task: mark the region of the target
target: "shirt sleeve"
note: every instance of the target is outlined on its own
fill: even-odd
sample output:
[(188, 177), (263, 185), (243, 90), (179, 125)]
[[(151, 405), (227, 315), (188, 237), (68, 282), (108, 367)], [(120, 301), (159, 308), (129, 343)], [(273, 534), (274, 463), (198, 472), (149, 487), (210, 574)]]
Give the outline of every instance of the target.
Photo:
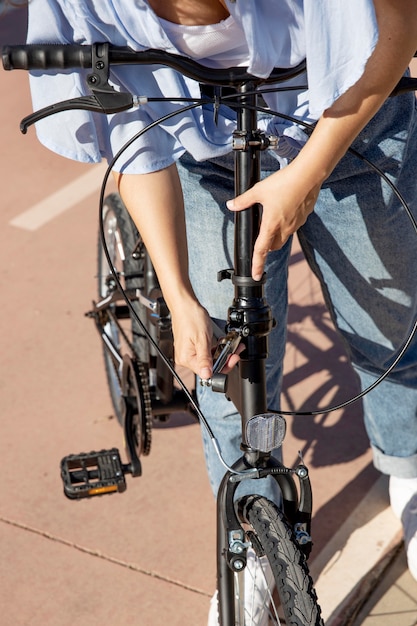
[(373, 2), (369, 0), (304, 0), (306, 51), (310, 107), (310, 114), (317, 119), (341, 95), (357, 82), (364, 72), (365, 66), (374, 49), (378, 39), (378, 27)]
[[(142, 130), (153, 122), (161, 113), (158, 108), (145, 105), (119, 114), (107, 115), (80, 110), (69, 110), (52, 115), (36, 124), (37, 137), (44, 146), (62, 156), (85, 163), (97, 163), (104, 157), (110, 162), (135, 135), (141, 135), (139, 139), (129, 145), (114, 165), (114, 169), (118, 170), (144, 173), (164, 168), (171, 164), (183, 151), (176, 137), (161, 127), (155, 127), (143, 136)], [(65, 0), (31, 0), (29, 7), (28, 43), (88, 43), (105, 39), (104, 33), (100, 34), (100, 20), (93, 20), (82, 3), (75, 1), (69, 8)], [(79, 69), (72, 71), (30, 71), (30, 83), (33, 109), (38, 110), (61, 101), (90, 95), (86, 80), (88, 70)], [(134, 94), (154, 95), (158, 93), (157, 82), (150, 68), (141, 68), (140, 78), (125, 86)], [(111, 76), (116, 89), (123, 89), (124, 71), (120, 69)], [(109, 23), (111, 15), (103, 8), (103, 23)], [(125, 44), (125, 38), (118, 41), (114, 29), (109, 29), (119, 45)]]
[[(70, 110), (53, 115), (37, 123), (36, 130), (39, 141), (49, 149), (65, 157), (92, 164), (106, 158), (109, 163), (120, 153), (117, 162), (113, 164), (114, 169), (128, 173), (147, 173), (168, 167), (188, 149), (198, 161), (230, 152), (230, 130), (234, 122), (222, 115), (217, 125), (211, 123), (204, 110), (195, 109), (181, 113), (181, 108), (169, 98), (193, 97), (198, 100), (201, 96), (198, 85), (171, 69), (143, 66), (136, 70), (127, 66), (116, 66), (111, 70), (110, 81), (117, 90), (127, 91), (136, 96), (169, 97), (165, 102), (148, 102), (124, 112), (108, 115), (80, 110)], [(109, 40), (116, 45), (130, 45), (135, 49), (154, 47), (160, 35), (156, 29), (155, 40), (147, 40), (143, 31), (147, 22), (140, 23), (139, 42), (125, 31), (132, 20), (132, 14), (125, 25), (109, 26), (116, 16), (107, 3), (100, 4), (100, 20), (92, 9), (97, 5), (80, 0), (41, 0), (30, 0), (28, 43), (88, 43)], [(30, 80), (33, 108), (37, 110), (63, 100), (84, 96), (90, 94), (86, 81), (87, 70), (78, 69), (74, 71), (31, 71)], [(156, 124), (163, 117), (167, 121)], [(151, 130), (143, 132), (151, 124)], [(127, 145), (121, 155), (120, 150)]]

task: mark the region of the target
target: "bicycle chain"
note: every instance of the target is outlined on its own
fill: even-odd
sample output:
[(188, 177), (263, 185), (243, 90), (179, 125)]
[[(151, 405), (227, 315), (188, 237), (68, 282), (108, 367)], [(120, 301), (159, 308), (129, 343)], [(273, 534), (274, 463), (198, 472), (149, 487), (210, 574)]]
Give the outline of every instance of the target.
[(135, 364), (137, 368), (138, 378), (138, 390), (143, 396), (137, 400), (141, 400), (141, 405), (143, 410), (143, 414), (141, 426), (144, 430), (144, 435), (143, 439), (144, 443), (144, 447), (141, 454), (148, 455), (151, 449), (152, 429), (153, 420), (151, 396), (149, 386), (149, 380), (145, 365), (141, 362), (135, 359)]

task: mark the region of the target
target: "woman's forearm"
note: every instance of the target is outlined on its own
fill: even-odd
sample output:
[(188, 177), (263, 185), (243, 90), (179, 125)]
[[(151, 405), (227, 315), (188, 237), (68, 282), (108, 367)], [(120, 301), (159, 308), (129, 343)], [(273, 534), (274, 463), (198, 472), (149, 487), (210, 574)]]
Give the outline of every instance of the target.
[(152, 260), (168, 305), (174, 307), (176, 299), (192, 297), (193, 293), (188, 276), (188, 258), (185, 221), (181, 187), (177, 172), (176, 165), (172, 166), (165, 169), (144, 175), (125, 175), (115, 174), (116, 181), (121, 195), (127, 208), (139, 231)]
[(212, 331), (211, 322), (207, 313), (197, 300), (191, 285), (188, 272), (188, 258), (185, 219), (182, 192), (176, 165), (145, 175), (125, 175), (115, 174), (120, 193), (132, 218), (136, 224), (154, 265), (165, 300), (171, 313), (174, 338), (176, 363), (187, 367), (205, 379), (211, 377), (212, 367), (212, 358), (211, 353)]

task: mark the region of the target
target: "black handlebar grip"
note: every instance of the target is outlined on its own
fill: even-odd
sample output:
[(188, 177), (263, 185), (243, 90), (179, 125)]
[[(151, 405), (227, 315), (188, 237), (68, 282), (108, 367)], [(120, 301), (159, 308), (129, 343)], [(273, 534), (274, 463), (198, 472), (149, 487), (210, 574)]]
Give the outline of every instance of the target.
[(69, 68), (91, 68), (92, 60), (92, 53), (91, 46), (80, 45), (54, 44), (31, 44), (27, 45), (4, 46), (2, 50), (2, 59), (4, 70), (11, 70), (17, 69), (28, 70), (43, 70), (54, 69), (61, 70)]

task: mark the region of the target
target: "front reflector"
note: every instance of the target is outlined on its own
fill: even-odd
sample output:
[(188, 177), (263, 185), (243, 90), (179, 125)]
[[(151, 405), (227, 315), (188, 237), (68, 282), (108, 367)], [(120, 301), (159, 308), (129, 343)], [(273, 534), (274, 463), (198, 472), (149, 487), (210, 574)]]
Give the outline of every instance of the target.
[(286, 422), (283, 416), (273, 413), (265, 413), (252, 417), (248, 422), (246, 428), (246, 438), (248, 443), (251, 448), (264, 452), (269, 452), (280, 447), (284, 439), (286, 431)]

